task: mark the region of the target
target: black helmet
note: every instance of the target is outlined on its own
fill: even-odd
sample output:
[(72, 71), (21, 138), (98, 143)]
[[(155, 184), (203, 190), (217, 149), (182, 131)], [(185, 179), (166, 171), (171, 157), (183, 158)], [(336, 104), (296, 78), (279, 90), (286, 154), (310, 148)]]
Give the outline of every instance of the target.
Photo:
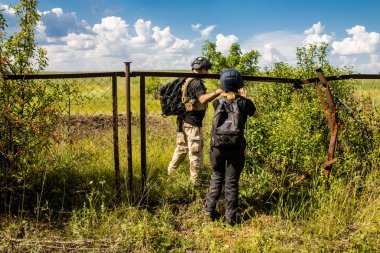
[(221, 73), (220, 77), (221, 85), (220, 83), (220, 88), (225, 91), (236, 91), (241, 88), (244, 87), (244, 83), (242, 78), (240, 72), (232, 68), (229, 68)]
[(203, 57), (197, 57), (191, 64), (192, 69), (203, 69), (201, 68), (207, 69), (211, 69), (212, 65), (211, 63), (207, 58)]

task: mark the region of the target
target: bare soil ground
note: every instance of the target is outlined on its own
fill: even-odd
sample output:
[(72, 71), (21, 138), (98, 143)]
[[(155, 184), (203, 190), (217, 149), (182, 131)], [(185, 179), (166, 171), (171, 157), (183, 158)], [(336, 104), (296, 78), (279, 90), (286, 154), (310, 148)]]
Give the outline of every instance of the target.
[[(101, 114), (97, 115), (72, 115), (68, 117), (64, 117), (62, 121), (62, 126), (69, 127), (69, 133), (77, 137), (84, 137), (88, 135), (93, 131), (97, 131), (108, 130), (112, 129), (114, 122), (113, 115), (108, 115)], [(164, 129), (166, 130), (175, 128), (175, 125), (169, 120), (165, 118), (160, 115), (146, 115), (146, 128), (154, 130)], [(127, 118), (125, 114), (118, 114), (117, 121), (119, 128), (126, 128), (127, 124)], [(135, 127), (140, 128), (140, 119), (139, 115), (132, 115), (131, 120), (132, 127), (135, 128)]]

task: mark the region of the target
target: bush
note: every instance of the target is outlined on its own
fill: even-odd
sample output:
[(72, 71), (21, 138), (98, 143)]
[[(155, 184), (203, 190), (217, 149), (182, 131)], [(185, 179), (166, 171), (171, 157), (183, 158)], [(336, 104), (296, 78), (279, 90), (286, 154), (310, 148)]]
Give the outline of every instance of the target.
[[(271, 197), (275, 197), (272, 201), (278, 201), (285, 197), (287, 203), (300, 203), (294, 199), (301, 198), (311, 198), (309, 189), (316, 187), (315, 183), (320, 181), (310, 180), (303, 183), (297, 191), (291, 190), (295, 182), (301, 175), (310, 175), (315, 178), (320, 178), (320, 165), (326, 161), (330, 135), (330, 130), (319, 98), (315, 88), (316, 84), (304, 85), (304, 89), (296, 90), (290, 84), (260, 84), (255, 86), (249, 86), (254, 101), (262, 115), (261, 119), (248, 120), (246, 135), (250, 151), (247, 160), (249, 168), (247, 172), (252, 171), (259, 177), (251, 177), (252, 182), (241, 182), (245, 184), (254, 184), (262, 178), (266, 178), (266, 188), (260, 188), (261, 192), (256, 194), (267, 197), (267, 191), (272, 192)], [(340, 104), (336, 105), (339, 116), (339, 126), (338, 147), (334, 156), (339, 158), (337, 163), (333, 167), (333, 176), (343, 176), (348, 179), (358, 173), (363, 173), (375, 166), (370, 158), (378, 154), (379, 147), (378, 138), (378, 126), (379, 119), (374, 116), (375, 109), (365, 102), (355, 100), (353, 87), (354, 81), (338, 81), (328, 83), (335, 101), (339, 99), (352, 108), (366, 108), (353, 113), (364, 123), (358, 124)], [(326, 75), (335, 75), (348, 74), (347, 69), (341, 70), (330, 66), (326, 60), (326, 45), (298, 49), (297, 57), (298, 65), (294, 68), (282, 63), (275, 64), (274, 69), (267, 69), (267, 74), (279, 77), (296, 78), (310, 78), (316, 75), (313, 71), (321, 65)], [(249, 194), (254, 194), (248, 191), (248, 195), (242, 197), (250, 198)]]

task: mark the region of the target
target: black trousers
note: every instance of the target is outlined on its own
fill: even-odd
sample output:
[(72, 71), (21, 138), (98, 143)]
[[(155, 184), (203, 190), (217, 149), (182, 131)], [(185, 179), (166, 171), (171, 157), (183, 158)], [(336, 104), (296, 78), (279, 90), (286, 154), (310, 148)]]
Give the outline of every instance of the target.
[(216, 208), (216, 204), (221, 194), (223, 184), (225, 184), (225, 189), (226, 209), (225, 214), (226, 222), (231, 223), (235, 223), (236, 219), (236, 214), (238, 206), (239, 184), (240, 175), (244, 167), (245, 158), (244, 153), (245, 149), (245, 145), (240, 148), (236, 148), (232, 149), (211, 147), (210, 152), (210, 158), (213, 171), (210, 183), (209, 191), (206, 199), (205, 208), (206, 212), (214, 213)]

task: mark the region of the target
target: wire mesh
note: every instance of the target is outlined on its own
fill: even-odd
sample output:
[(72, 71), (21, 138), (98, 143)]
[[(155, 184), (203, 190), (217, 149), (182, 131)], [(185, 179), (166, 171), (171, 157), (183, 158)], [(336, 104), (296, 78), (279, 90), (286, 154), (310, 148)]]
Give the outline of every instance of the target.
[[(58, 200), (52, 205), (63, 205), (50, 207), (56, 210), (69, 208), (74, 205), (82, 205), (85, 198), (106, 198), (110, 200), (118, 194), (115, 184), (115, 140), (119, 143), (126, 143), (126, 138), (124, 129), (126, 120), (125, 113), (126, 96), (125, 91), (125, 78), (120, 77), (117, 83), (114, 75), (104, 77), (70, 78), (68, 73), (61, 78), (56, 77), (49, 79), (48, 75), (44, 78), (28, 78), (27, 82), (35, 82), (34, 86), (44, 90), (54, 101), (54, 107), (60, 117), (56, 118), (53, 135), (51, 137), (51, 144), (47, 153), (48, 157), (40, 157), (47, 161), (49, 173), (45, 172), (48, 177), (45, 182), (44, 197)], [(113, 128), (115, 121), (114, 112), (118, 112), (117, 116), (118, 124), (118, 139), (115, 139), (115, 132)], [(120, 159), (120, 166), (125, 174), (126, 161), (125, 154)], [(119, 145), (119, 153), (126, 154), (125, 145)], [(22, 78), (6, 81), (19, 83), (24, 82)], [(113, 91), (113, 84), (117, 85)], [(118, 110), (114, 110), (116, 104)]]

